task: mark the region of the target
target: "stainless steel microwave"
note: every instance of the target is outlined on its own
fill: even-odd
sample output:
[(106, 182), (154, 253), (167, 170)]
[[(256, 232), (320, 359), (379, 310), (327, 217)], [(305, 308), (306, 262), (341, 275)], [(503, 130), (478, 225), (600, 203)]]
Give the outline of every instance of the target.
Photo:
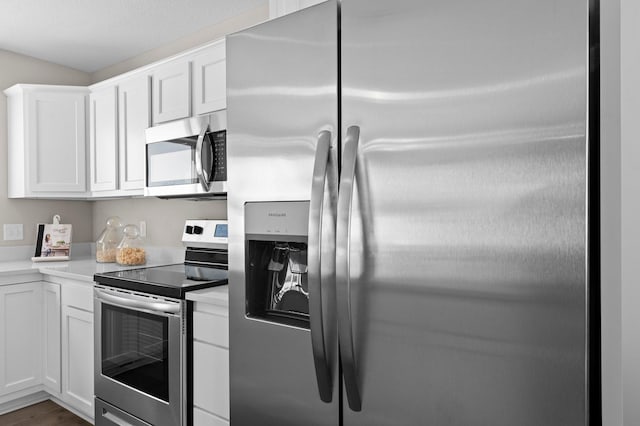
[(225, 198), (227, 190), (226, 131), (226, 111), (222, 110), (209, 115), (175, 121), (148, 128), (146, 132), (146, 151), (145, 162), (146, 166), (145, 195), (166, 198)]

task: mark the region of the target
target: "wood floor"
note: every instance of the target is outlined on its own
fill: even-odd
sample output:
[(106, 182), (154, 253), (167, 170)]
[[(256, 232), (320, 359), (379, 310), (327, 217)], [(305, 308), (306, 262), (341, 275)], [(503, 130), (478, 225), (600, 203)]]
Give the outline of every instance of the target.
[(80, 425), (85, 426), (91, 424), (49, 400), (18, 410), (14, 411), (4, 415), (0, 415), (0, 426), (71, 426)]

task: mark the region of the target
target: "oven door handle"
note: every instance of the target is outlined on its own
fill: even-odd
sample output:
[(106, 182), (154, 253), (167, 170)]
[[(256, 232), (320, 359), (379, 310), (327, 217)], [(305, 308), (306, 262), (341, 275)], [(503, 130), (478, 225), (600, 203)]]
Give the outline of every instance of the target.
[(120, 426), (134, 426), (133, 424), (126, 421), (122, 419), (116, 415), (112, 413), (104, 411), (101, 416), (115, 425)]
[(127, 297), (117, 296), (96, 288), (95, 291), (96, 298), (121, 307), (143, 309), (143, 310), (150, 311), (161, 314), (168, 313), (173, 314), (177, 314), (181, 311), (181, 306), (179, 303), (155, 302), (151, 302), (133, 297)]

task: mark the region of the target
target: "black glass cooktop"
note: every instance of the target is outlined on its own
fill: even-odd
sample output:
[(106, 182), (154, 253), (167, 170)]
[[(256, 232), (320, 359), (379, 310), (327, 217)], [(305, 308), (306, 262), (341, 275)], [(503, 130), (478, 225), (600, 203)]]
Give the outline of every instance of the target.
[(170, 265), (126, 270), (95, 274), (94, 279), (97, 283), (113, 287), (168, 297), (183, 299), (188, 291), (228, 284), (228, 270), (222, 269), (182, 264)]

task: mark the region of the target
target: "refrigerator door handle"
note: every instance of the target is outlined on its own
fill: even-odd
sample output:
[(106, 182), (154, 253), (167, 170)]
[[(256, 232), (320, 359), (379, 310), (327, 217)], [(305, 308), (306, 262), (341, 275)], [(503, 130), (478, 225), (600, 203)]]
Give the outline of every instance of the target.
[(332, 401), (332, 385), (331, 374), (326, 346), (322, 303), (321, 256), (323, 204), (325, 192), (325, 183), (330, 156), (331, 142), (331, 132), (325, 130), (319, 132), (314, 164), (309, 212), (308, 247), (308, 275), (309, 297), (310, 329), (312, 349), (319, 392), (321, 400), (328, 403)]
[(347, 398), (349, 406), (353, 411), (361, 411), (362, 402), (357, 377), (357, 370), (353, 339), (351, 306), (350, 301), (350, 290), (351, 286), (349, 272), (350, 261), (349, 256), (352, 200), (355, 181), (356, 163), (361, 129), (357, 126), (352, 126), (347, 129), (343, 154), (343, 164), (339, 189), (336, 231), (336, 287), (338, 326), (340, 349), (340, 355)]

